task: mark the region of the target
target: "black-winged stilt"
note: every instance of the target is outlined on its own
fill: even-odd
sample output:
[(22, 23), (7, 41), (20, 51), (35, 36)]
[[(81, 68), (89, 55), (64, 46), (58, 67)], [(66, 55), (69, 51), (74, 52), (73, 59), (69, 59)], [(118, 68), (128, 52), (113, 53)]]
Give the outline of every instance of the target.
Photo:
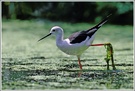
[(77, 56), (80, 69), (82, 70), (82, 67), (80, 59), (81, 54), (88, 48), (90, 47), (88, 46), (97, 46), (104, 45), (102, 44), (94, 44), (92, 45), (92, 41), (93, 42), (96, 31), (105, 23), (108, 21), (108, 17), (111, 15), (109, 15), (98, 24), (95, 26), (87, 30), (77, 32), (72, 34), (69, 38), (65, 39), (63, 39), (64, 33), (62, 28), (58, 26), (56, 26), (52, 27), (49, 34), (38, 40), (39, 41), (51, 35), (55, 35), (56, 37), (56, 44), (59, 49), (65, 53), (71, 55), (75, 55)]

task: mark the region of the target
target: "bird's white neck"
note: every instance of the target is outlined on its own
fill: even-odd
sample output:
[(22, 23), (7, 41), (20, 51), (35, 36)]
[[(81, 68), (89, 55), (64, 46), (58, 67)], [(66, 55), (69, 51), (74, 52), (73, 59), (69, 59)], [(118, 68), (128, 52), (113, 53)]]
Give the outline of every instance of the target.
[(63, 42), (63, 33), (59, 34), (57, 34), (56, 37), (56, 43), (59, 44)]

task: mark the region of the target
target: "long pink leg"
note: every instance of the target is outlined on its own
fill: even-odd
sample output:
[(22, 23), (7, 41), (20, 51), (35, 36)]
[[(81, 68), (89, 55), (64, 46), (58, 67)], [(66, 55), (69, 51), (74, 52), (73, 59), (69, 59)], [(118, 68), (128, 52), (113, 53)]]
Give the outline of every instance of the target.
[(78, 61), (80, 69), (81, 71), (82, 69), (82, 65), (80, 60), (80, 56), (76, 56), (78, 57)]
[(92, 46), (102, 46), (106, 44), (91, 44), (93, 45), (89, 45)]
[(80, 69), (80, 71), (78, 75), (78, 77), (80, 77), (82, 73), (82, 65), (80, 60), (80, 56), (77, 56)]

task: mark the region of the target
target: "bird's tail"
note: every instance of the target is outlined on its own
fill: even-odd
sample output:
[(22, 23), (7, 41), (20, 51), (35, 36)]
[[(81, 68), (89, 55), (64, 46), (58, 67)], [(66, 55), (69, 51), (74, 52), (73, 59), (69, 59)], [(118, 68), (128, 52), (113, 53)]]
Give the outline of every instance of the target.
[(88, 33), (92, 33), (91, 32), (95, 33), (102, 25), (108, 21), (108, 18), (113, 14), (111, 14), (109, 15), (99, 23), (95, 26), (87, 30)]
[(110, 14), (98, 24), (95, 26), (94, 27), (100, 28), (102, 25), (108, 21), (108, 18), (113, 14)]

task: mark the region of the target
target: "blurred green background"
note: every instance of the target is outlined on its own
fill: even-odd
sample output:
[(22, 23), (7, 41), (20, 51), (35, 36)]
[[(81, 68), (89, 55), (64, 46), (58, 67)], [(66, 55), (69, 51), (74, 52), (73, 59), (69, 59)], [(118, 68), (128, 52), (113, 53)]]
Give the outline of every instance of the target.
[(20, 19), (22, 20), (39, 18), (52, 20), (57, 21), (77, 22), (98, 22), (106, 16), (110, 14), (110, 13), (113, 14), (113, 15), (109, 23), (114, 24), (127, 25), (132, 25), (133, 23), (133, 2), (18, 2), (3, 2), (2, 5), (2, 17), (8, 19)]

